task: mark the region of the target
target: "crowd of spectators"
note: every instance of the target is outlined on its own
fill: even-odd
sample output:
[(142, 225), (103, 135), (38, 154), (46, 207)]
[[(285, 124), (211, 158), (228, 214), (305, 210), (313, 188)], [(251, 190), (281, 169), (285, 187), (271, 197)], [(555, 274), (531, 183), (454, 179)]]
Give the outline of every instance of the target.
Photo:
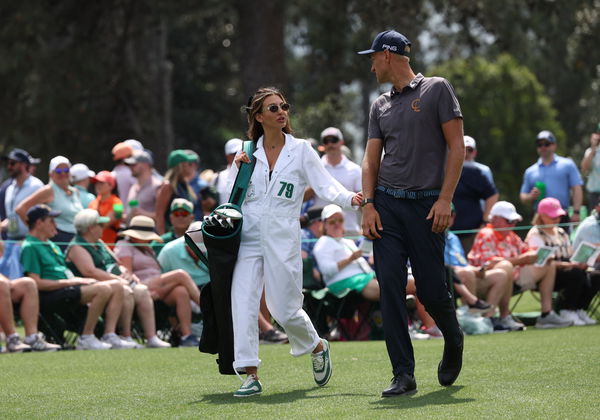
[[(177, 149), (168, 154), (167, 171), (163, 177), (154, 167), (153, 153), (136, 140), (119, 141), (112, 150), (114, 168), (94, 168), (90, 162), (72, 164), (66, 156), (56, 156), (49, 161), (47, 185), (34, 175), (41, 162), (22, 149), (13, 149), (3, 157), (8, 177), (0, 186), (0, 214), (3, 243), (0, 264), (0, 325), (9, 352), (56, 350), (55, 337), (45, 337), (38, 329), (38, 320), (69, 311), (78, 313), (81, 322), (75, 347), (79, 349), (107, 349), (172, 346), (158, 336), (156, 307), (159, 303), (169, 308), (169, 324), (180, 335), (179, 346), (198, 346), (199, 335), (195, 315), (199, 311), (200, 288), (210, 281), (208, 270), (182, 238), (188, 228), (198, 229), (203, 217), (228, 199), (228, 173), (234, 157), (242, 148), (241, 139), (231, 139), (224, 144), (224, 170), (199, 172), (199, 155), (191, 150)], [(452, 232), (447, 232), (445, 263), (448, 268), (448, 282), (467, 309), (491, 320), (495, 330), (521, 331), (525, 326), (511, 315), (508, 304), (514, 294), (524, 290), (538, 290), (541, 296), (540, 315), (535, 324), (539, 329), (596, 323), (587, 313), (588, 306), (600, 288), (600, 266), (570, 261), (580, 242), (600, 247), (600, 180), (600, 160), (596, 154), (600, 133), (593, 133), (580, 168), (588, 175), (587, 189), (590, 214), (570, 240), (570, 227), (578, 224), (583, 201), (583, 179), (573, 160), (556, 155), (557, 138), (545, 129), (533, 140), (540, 158), (524, 172), (520, 195), (523, 203), (532, 205), (536, 215), (524, 241), (513, 230), (522, 219), (512, 203), (498, 200), (502, 192), (496, 188), (490, 168), (475, 161), (478, 146), (474, 138), (465, 135), (466, 160), (454, 200)], [(364, 299), (377, 304), (380, 292), (368, 243), (360, 236), (360, 210), (345, 211), (321, 199), (308, 189), (303, 207), (302, 257), (312, 281), (338, 297), (352, 290)], [(347, 189), (358, 192), (361, 188), (361, 167), (352, 160), (341, 130), (333, 126), (322, 131), (320, 141), (311, 141), (325, 168)], [(439, 337), (439, 331), (418, 300), (419, 292), (408, 278), (406, 296), (417, 304), (413, 338)], [(259, 323), (262, 342), (286, 342), (287, 336), (273, 325), (263, 303)], [(552, 256), (543, 265), (538, 262), (539, 248), (552, 249)], [(15, 331), (15, 315), (22, 321), (26, 336), (22, 339)], [(134, 322), (140, 323), (141, 336), (134, 336)]]

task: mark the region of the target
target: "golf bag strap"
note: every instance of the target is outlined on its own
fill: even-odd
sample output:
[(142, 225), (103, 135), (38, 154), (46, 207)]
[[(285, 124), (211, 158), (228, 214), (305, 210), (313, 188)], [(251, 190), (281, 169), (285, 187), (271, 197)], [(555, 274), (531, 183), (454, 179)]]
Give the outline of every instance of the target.
[(253, 155), (255, 148), (255, 142), (250, 140), (243, 142), (243, 151), (247, 154), (251, 161), (250, 163), (242, 162), (239, 169), (231, 194), (229, 198), (229, 203), (234, 204), (241, 207), (246, 195), (249, 183), (256, 163), (256, 159)]

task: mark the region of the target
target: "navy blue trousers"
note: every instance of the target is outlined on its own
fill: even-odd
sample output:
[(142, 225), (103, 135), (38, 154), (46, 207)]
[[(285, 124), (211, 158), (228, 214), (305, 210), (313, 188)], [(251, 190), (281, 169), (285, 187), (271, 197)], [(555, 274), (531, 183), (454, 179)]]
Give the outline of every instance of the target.
[(437, 197), (413, 200), (395, 198), (377, 190), (375, 198), (375, 206), (381, 218), (383, 229), (380, 233), (382, 237), (374, 241), (374, 251), (375, 267), (381, 291), (380, 302), (383, 320), (385, 340), (394, 375), (407, 373), (414, 374), (415, 363), (412, 344), (408, 331), (408, 321), (406, 305), (407, 259), (410, 261), (419, 299), (434, 320), (444, 336), (446, 343), (453, 346), (460, 342), (461, 335), (452, 297), (448, 287), (444, 256), (445, 237), (443, 233), (432, 233), (432, 220), (425, 220)]

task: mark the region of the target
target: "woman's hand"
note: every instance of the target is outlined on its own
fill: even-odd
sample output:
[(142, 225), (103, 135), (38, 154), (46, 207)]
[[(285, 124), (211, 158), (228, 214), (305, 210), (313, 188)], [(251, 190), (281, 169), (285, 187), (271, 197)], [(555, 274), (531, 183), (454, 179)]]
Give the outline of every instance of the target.
[(242, 162), (246, 163), (250, 163), (251, 161), (247, 154), (247, 153), (242, 151), (236, 155), (234, 159), (234, 163), (236, 164), (237, 168), (239, 168), (241, 163)]
[(350, 261), (353, 261), (361, 257), (363, 253), (362, 250), (355, 250), (349, 257)]

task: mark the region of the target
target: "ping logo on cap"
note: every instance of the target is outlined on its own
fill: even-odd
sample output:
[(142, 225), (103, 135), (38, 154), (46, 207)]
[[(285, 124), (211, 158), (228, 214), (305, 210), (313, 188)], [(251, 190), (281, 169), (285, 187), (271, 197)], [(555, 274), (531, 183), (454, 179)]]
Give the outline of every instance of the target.
[(382, 47), (383, 49), (387, 49), (394, 52), (398, 51), (398, 47), (394, 45), (383, 44)]

